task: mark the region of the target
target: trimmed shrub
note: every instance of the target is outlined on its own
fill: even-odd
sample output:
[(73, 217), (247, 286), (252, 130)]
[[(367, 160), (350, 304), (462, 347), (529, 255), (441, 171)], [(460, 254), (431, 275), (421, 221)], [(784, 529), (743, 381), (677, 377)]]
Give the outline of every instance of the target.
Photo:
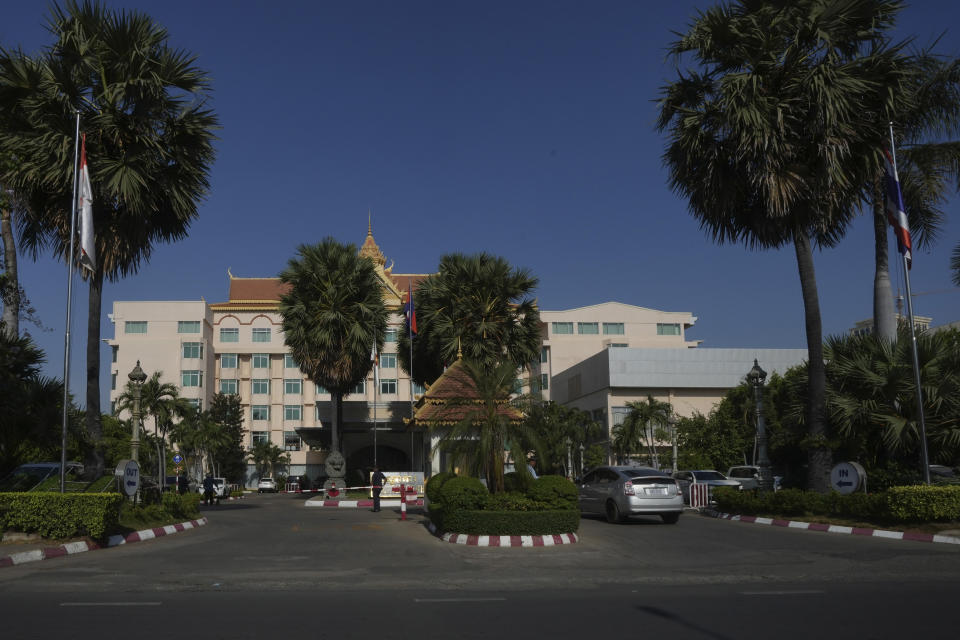
[(162, 498), (162, 508), (168, 513), (173, 516), (188, 519), (193, 519), (199, 516), (199, 505), (201, 498), (200, 494), (196, 493), (188, 493), (181, 496), (174, 492), (165, 492)]
[(490, 494), (487, 489), (477, 478), (467, 477), (453, 477), (446, 481), (441, 488), (437, 500), (447, 511), (467, 509), (482, 509)]
[(444, 484), (451, 479), (456, 477), (455, 473), (447, 472), (441, 472), (432, 476), (427, 480), (425, 488), (425, 494), (430, 503), (437, 503), (440, 499), (439, 493)]
[(954, 486), (922, 486), (915, 486), (893, 487), (886, 492), (887, 498), (887, 510), (891, 517), (901, 521), (947, 521), (960, 519), (960, 487)]
[(578, 505), (578, 492), (576, 486), (565, 477), (557, 475), (547, 475), (536, 478), (526, 494), (532, 500), (542, 505), (544, 509), (550, 510), (557, 509), (576, 509)]
[(516, 491), (499, 494), (490, 494), (487, 499), (483, 508), (484, 510), (495, 511), (525, 511), (544, 510), (537, 502), (522, 493)]
[(120, 506), (124, 499), (120, 494), (112, 493), (89, 494), (83, 493), (30, 492), (26, 493), (0, 493), (0, 529), (36, 533), (46, 538), (58, 539), (83, 536), (101, 539), (114, 530), (118, 524)]
[(443, 531), (479, 535), (545, 535), (576, 532), (581, 518), (578, 510), (527, 511), (492, 511), (463, 509), (450, 512), (443, 517), (442, 526), (437, 527)]

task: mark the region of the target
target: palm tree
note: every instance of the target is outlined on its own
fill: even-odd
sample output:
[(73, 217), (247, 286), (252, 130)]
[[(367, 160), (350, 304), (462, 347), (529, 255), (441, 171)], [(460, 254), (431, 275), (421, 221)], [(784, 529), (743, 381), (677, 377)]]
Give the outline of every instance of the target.
[[(443, 372), (445, 365), (453, 363), (461, 351), (463, 357), (491, 369), (504, 360), (511, 362), (516, 369), (538, 361), (540, 350), (540, 325), (539, 314), (532, 294), (539, 281), (526, 269), (513, 269), (505, 259), (481, 253), (468, 256), (456, 253), (443, 256), (437, 274), (422, 280), (414, 294), (419, 330), (414, 340), (414, 381), (421, 384), (430, 384)], [(409, 373), (409, 338), (405, 333), (398, 338), (398, 353), (401, 365)]]
[(248, 454), (250, 461), (254, 463), (258, 478), (268, 477), (272, 477), (276, 478), (276, 473), (281, 470), (288, 467), (290, 463), (290, 455), (272, 442), (267, 441), (256, 443)]
[[(873, 467), (880, 466), (893, 459), (913, 466), (919, 450), (919, 430), (916, 419), (916, 397), (909, 328), (902, 326), (900, 338), (894, 342), (877, 335), (834, 337), (827, 341), (828, 404), (831, 422), (837, 425), (847, 455)], [(960, 335), (955, 331), (921, 333), (916, 337), (924, 406), (924, 412), (933, 458), (949, 464), (954, 462), (960, 449), (960, 355)]]
[(669, 49), (676, 57), (690, 52), (702, 69), (688, 72), (662, 90), (659, 129), (669, 129), (670, 137), (664, 157), (673, 190), (687, 198), (690, 211), (718, 243), (741, 242), (751, 248), (777, 248), (794, 245), (803, 298), (809, 359), (808, 454), (808, 487), (826, 492), (831, 458), (827, 444), (822, 329), (812, 252), (812, 246), (831, 247), (841, 239), (859, 204), (859, 189), (876, 175), (876, 143), (883, 131), (877, 114), (887, 114), (903, 80), (897, 47), (889, 47), (883, 34), (889, 29), (900, 3), (879, 1), (839, 4), (826, 0), (798, 0), (789, 4), (741, 1), (702, 12), (687, 33)]
[[(0, 152), (9, 153), (17, 162), (4, 178), (24, 202), (28, 214), (21, 223), (21, 241), (34, 256), (48, 246), (63, 260), (69, 255), (75, 109), (80, 112), (93, 188), (96, 268), (86, 274), (90, 287), (87, 335), (87, 429), (94, 442), (101, 439), (99, 374), (101, 302), (104, 279), (115, 281), (137, 271), (150, 257), (155, 244), (183, 239), (197, 214), (197, 205), (207, 191), (209, 169), (214, 156), (213, 135), (218, 119), (204, 105), (208, 81), (189, 53), (169, 47), (167, 31), (140, 12), (108, 10), (98, 3), (67, 1), (63, 7), (53, 6), (48, 27), (58, 40), (30, 64), (23, 52), (0, 52), (0, 67), (23, 71), (19, 77), (18, 121), (0, 128)], [(88, 465), (92, 473), (103, 472), (103, 454), (95, 450)]]
[[(626, 406), (629, 410), (620, 429), (629, 439), (624, 443), (631, 447), (624, 453), (628, 454), (637, 451), (638, 445), (642, 444), (646, 446), (652, 465), (656, 468), (660, 468), (655, 444), (658, 430), (667, 427), (674, 409), (670, 403), (657, 400), (648, 394), (647, 400), (627, 402)], [(617, 434), (614, 438), (614, 446), (617, 447)]]
[(374, 346), (379, 353), (384, 343), (388, 313), (383, 300), (382, 284), (370, 259), (359, 255), (355, 245), (342, 245), (329, 236), (317, 245), (300, 245), (297, 258), (290, 259), (287, 269), (280, 274), (280, 280), (289, 286), (280, 303), (285, 342), (295, 362), (310, 380), (326, 389), (331, 395), (332, 422), (330, 426), (332, 451), (339, 451), (339, 426), (342, 420), (342, 399), (349, 391), (363, 380), (372, 367), (371, 354)]
[(525, 422), (537, 435), (540, 443), (536, 453), (540, 473), (559, 473), (571, 478), (577, 476), (584, 467), (584, 451), (602, 439), (602, 430), (600, 424), (591, 419), (589, 412), (547, 401), (535, 403), (524, 409), (526, 413)]
[(449, 406), (459, 419), (435, 426), (439, 439), (436, 446), (449, 454), (452, 461), (474, 475), (485, 477), (491, 493), (504, 492), (504, 454), (509, 444), (518, 471), (526, 474), (525, 453), (531, 451), (539, 451), (542, 447), (537, 432), (526, 421), (513, 419), (501, 409), (508, 403), (515, 384), (516, 366), (512, 361), (505, 361), (492, 368), (463, 358), (460, 363), (475, 387), (469, 397), (452, 401)]
[[(158, 471), (158, 484), (163, 487), (166, 477), (166, 445), (168, 433), (173, 423), (194, 410), (187, 400), (179, 396), (179, 389), (175, 384), (161, 382), (162, 372), (158, 371), (152, 374), (148, 380), (143, 383), (140, 389), (140, 410), (142, 418), (152, 417), (157, 449)], [(117, 397), (117, 410), (132, 412), (134, 396), (133, 382), (128, 382), (124, 391)]]
[[(897, 168), (911, 230), (911, 238), (915, 247), (921, 247), (935, 241), (938, 229), (945, 217), (942, 207), (945, 203), (947, 192), (960, 187), (960, 66), (960, 61), (922, 52), (909, 59), (907, 92), (898, 97), (898, 108), (893, 117), (899, 131), (897, 147)], [(878, 165), (877, 178), (870, 185), (875, 240), (874, 333), (889, 340), (896, 339), (897, 329), (889, 272), (887, 219), (882, 185), (883, 169)], [(877, 147), (889, 146), (886, 139)]]

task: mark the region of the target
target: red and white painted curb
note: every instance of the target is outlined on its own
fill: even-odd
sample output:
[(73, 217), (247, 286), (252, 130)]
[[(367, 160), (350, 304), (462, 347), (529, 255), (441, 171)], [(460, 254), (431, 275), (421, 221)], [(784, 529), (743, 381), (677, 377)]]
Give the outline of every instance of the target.
[[(342, 500), (338, 501), (334, 500), (316, 500), (313, 499), (305, 501), (304, 505), (310, 507), (325, 507), (348, 508), (373, 508), (373, 500)], [(419, 499), (415, 501), (408, 500), (407, 505), (423, 506), (423, 500)], [(391, 503), (386, 500), (381, 501), (382, 506), (391, 506)]]
[(207, 518), (200, 519), (167, 526), (133, 532), (125, 536), (117, 535), (109, 537), (105, 544), (101, 545), (94, 542), (80, 541), (68, 543), (55, 547), (47, 547), (0, 557), (0, 567), (11, 566), (68, 555), (142, 541), (176, 533), (195, 528), (207, 524)]
[(952, 544), (960, 544), (960, 536), (893, 531), (817, 523), (802, 522), (755, 516), (732, 515), (711, 511), (705, 511), (706, 514), (717, 518), (743, 522), (831, 533), (848, 534), (872, 537)]
[(432, 522), (427, 525), (431, 532), (446, 542), (464, 545), (490, 547), (543, 547), (556, 546), (575, 543), (580, 540), (575, 533), (570, 533), (547, 535), (525, 535), (521, 536), (499, 535), (482, 535), (455, 533), (449, 533), (439, 534)]

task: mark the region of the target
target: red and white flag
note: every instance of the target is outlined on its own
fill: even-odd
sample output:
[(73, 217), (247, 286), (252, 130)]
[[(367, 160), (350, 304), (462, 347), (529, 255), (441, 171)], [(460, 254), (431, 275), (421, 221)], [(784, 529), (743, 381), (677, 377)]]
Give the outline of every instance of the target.
[(912, 268), (912, 242), (898, 177), (893, 158), (888, 150), (882, 149), (885, 167), (885, 204), (888, 221), (894, 229), (894, 234), (897, 240), (899, 252), (905, 256), (908, 268)]
[(81, 266), (91, 271), (96, 271), (96, 259), (92, 204), (92, 191), (86, 158), (85, 141), (85, 133), (82, 139), (81, 158), (77, 206), (80, 212), (80, 251), (79, 262)]

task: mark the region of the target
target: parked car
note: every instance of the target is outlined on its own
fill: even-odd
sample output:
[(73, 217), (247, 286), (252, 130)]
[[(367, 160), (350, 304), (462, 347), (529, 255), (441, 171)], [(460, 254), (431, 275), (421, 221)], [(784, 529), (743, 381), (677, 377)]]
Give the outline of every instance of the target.
[[(9, 492), (29, 491), (50, 478), (59, 477), (60, 471), (60, 462), (35, 462), (20, 465), (0, 481), (0, 491)], [(71, 478), (84, 474), (84, 466), (78, 462), (66, 462), (66, 477)]]
[(274, 493), (278, 491), (277, 484), (274, 478), (270, 477), (265, 478), (261, 478), (258, 483), (258, 493), (270, 492), (274, 492)]
[(737, 480), (741, 485), (742, 489), (747, 490), (759, 489), (760, 483), (760, 469), (758, 466), (746, 465), (730, 467), (726, 475), (730, 479)]
[(741, 490), (743, 487), (739, 481), (728, 478), (721, 473), (715, 470), (694, 470), (690, 471), (679, 471), (673, 476), (676, 480), (682, 492), (684, 502), (690, 504), (690, 485), (695, 484), (709, 485), (711, 491), (716, 487), (729, 487)]
[(602, 466), (589, 471), (578, 483), (579, 506), (582, 513), (604, 515), (610, 523), (618, 523), (633, 515), (658, 515), (667, 524), (676, 524), (684, 508), (683, 499), (677, 481), (668, 474), (651, 468), (618, 466)]

